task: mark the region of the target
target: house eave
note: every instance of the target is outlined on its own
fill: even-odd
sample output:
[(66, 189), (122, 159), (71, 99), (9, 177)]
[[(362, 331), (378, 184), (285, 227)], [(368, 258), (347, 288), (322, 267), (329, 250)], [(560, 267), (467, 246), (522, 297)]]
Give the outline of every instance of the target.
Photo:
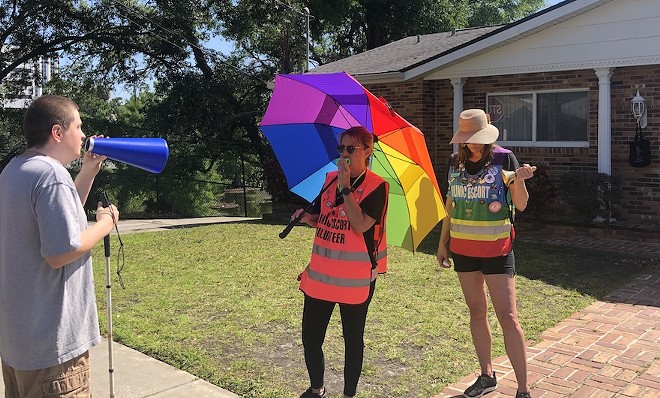
[(425, 76), (423, 80), (436, 80), (477, 77), (506, 75), (551, 72), (556, 72), (608, 68), (615, 68), (636, 66), (655, 65), (660, 64), (660, 54), (659, 56), (645, 57), (629, 59), (614, 59), (595, 62), (584, 62), (566, 63), (547, 65), (540, 65), (500, 68), (493, 68), (480, 70), (464, 71), (446, 71), (440, 70)]
[(352, 76), (362, 84), (375, 84), (396, 83), (404, 81), (402, 72), (396, 71), (392, 72), (388, 72), (371, 74), (357, 74)]

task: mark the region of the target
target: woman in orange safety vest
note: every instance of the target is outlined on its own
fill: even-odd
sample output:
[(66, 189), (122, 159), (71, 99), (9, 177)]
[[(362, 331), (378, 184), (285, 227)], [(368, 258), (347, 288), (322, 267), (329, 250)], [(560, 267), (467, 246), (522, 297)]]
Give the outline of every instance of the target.
[[(304, 398), (326, 397), (327, 393), (324, 384), (324, 357), (322, 347), (329, 321), (335, 305), (339, 303), (345, 344), (344, 397), (354, 397), (363, 362), (364, 343), (363, 338), (367, 312), (374, 290), (377, 275), (386, 271), (386, 257), (385, 220), (387, 208), (388, 183), (368, 169), (369, 158), (373, 152), (374, 136), (364, 127), (353, 127), (340, 134), (337, 149), (340, 155), (337, 171), (328, 173), (324, 186), (328, 187), (309, 212), (302, 216), (301, 221), (316, 228), (310, 262), (300, 276), (300, 288), (304, 295), (302, 334), (305, 359), (311, 386), (299, 397)], [(305, 210), (299, 209), (292, 216), (292, 220)]]

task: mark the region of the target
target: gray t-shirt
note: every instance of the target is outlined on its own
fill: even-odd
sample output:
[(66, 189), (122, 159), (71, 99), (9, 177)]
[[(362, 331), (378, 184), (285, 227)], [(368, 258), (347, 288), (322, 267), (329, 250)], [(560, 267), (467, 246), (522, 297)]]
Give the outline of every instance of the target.
[(77, 260), (58, 269), (54, 269), (45, 261), (45, 257), (69, 252), (81, 246), (81, 232), (87, 228), (86, 216), (73, 181), (68, 171), (57, 161), (46, 156), (24, 157), (20, 156), (11, 160), (0, 175), (0, 358), (17, 370), (31, 370), (47, 368), (63, 363), (84, 353), (100, 341), (91, 259), (91, 253), (87, 253)]

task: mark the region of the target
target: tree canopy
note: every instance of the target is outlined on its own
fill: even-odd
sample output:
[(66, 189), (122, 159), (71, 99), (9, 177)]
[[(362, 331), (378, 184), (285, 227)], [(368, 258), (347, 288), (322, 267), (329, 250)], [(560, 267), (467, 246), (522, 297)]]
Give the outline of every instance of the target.
[(238, 42), (245, 56), (252, 54), (263, 54), (265, 60), (280, 61), (278, 72), (287, 73), (304, 70), (306, 23), (306, 5), (311, 15), (310, 22), (312, 59), (317, 66), (374, 48), (410, 36), (448, 31), (452, 28), (462, 28), (509, 23), (533, 13), (544, 5), (544, 0), (313, 0), (306, 1), (296, 0), (285, 1), (277, 0), (240, 0), (233, 3), (222, 26), (221, 34)]
[[(84, 122), (95, 131), (116, 136), (164, 136), (170, 144), (171, 156), (167, 171), (195, 176), (199, 173), (233, 173), (236, 158), (241, 157), (264, 171), (268, 190), (278, 198), (289, 193), (270, 148), (259, 132), (257, 125), (269, 99), (268, 83), (276, 73), (302, 72), (306, 66), (307, 6), (310, 14), (311, 58), (314, 64), (323, 64), (409, 36), (466, 27), (507, 23), (525, 16), (541, 7), (544, 0), (129, 0), (25, 0), (20, 1), (0, 1), (0, 97), (20, 94), (27, 81), (41, 79), (38, 71), (21, 68), (26, 62), (54, 54), (63, 59), (60, 77), (49, 86), (53, 93), (67, 94), (79, 103), (87, 118)], [(144, 89), (147, 81), (156, 81), (154, 90), (130, 103), (109, 99), (109, 92), (119, 83)], [(16, 150), (18, 139), (4, 131), (0, 137), (0, 156), (6, 156)], [(210, 49), (209, 40), (221, 36), (236, 46), (229, 55)], [(20, 118), (5, 109), (0, 125), (9, 130)], [(20, 134), (20, 126), (15, 126), (14, 131)]]

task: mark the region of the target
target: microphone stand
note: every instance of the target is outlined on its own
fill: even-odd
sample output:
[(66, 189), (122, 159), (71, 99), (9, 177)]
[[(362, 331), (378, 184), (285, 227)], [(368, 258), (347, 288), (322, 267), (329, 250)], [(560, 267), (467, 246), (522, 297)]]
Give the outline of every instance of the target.
[[(109, 364), (109, 390), (110, 398), (114, 398), (114, 375), (112, 337), (112, 309), (111, 288), (110, 255), (110, 233), (104, 237), (105, 270), (106, 272), (106, 293), (107, 303), (106, 301), (107, 325), (108, 356)], [(103, 191), (101, 200), (104, 207), (108, 207), (110, 204), (106, 191)], [(115, 222), (114, 215), (111, 213), (114, 222)]]
[(285, 238), (296, 224), (302, 219), (304, 213), (308, 212), (321, 197), (322, 195), (335, 180), (337, 180), (338, 176), (336, 176), (325, 186), (324, 186), (320, 193), (296, 218), (290, 221), (290, 222), (285, 228), (279, 235), (281, 239)]

